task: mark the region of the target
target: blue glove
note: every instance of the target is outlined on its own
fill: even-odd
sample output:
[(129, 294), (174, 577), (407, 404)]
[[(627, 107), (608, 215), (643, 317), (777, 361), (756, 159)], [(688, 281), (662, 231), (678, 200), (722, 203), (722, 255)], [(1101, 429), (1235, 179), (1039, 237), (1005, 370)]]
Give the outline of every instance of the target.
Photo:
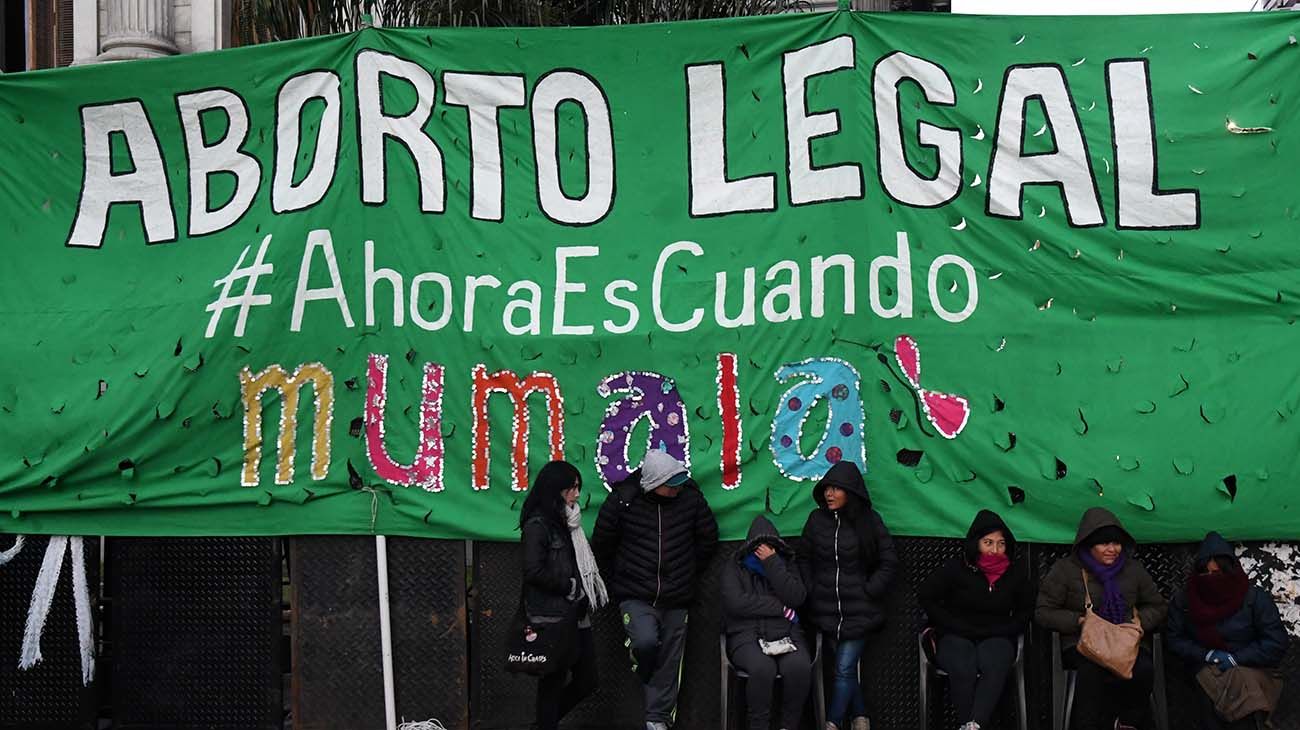
[(1223, 650), (1212, 650), (1207, 653), (1205, 658), (1207, 662), (1225, 670), (1237, 666), (1237, 662), (1231, 653)]

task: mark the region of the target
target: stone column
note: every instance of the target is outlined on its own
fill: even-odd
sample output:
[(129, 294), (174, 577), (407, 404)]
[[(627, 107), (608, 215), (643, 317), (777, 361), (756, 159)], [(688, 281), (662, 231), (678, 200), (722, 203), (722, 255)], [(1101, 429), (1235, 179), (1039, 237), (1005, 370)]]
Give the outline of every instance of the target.
[(174, 35), (171, 0), (107, 0), (107, 26), (102, 44), (102, 52), (97, 60), (108, 61), (161, 57), (180, 53), (174, 41)]

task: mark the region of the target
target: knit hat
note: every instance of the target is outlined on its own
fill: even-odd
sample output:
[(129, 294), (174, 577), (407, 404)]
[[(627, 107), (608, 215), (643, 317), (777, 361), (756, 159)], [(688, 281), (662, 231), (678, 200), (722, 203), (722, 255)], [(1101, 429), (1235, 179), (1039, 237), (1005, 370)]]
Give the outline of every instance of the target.
[(675, 487), (684, 484), (689, 478), (687, 468), (679, 461), (664, 451), (657, 449), (649, 449), (646, 454), (641, 467), (641, 488), (645, 491), (651, 491), (662, 485), (666, 485)]

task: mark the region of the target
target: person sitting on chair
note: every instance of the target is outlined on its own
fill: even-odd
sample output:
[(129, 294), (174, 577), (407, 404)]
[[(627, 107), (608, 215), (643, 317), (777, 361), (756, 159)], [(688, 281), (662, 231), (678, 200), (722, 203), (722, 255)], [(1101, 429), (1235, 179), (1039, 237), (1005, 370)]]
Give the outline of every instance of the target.
[(1148, 635), (1163, 623), (1168, 606), (1145, 567), (1132, 555), (1136, 542), (1112, 512), (1095, 506), (1082, 515), (1071, 554), (1056, 561), (1040, 585), (1035, 614), (1037, 624), (1061, 634), (1063, 646), (1062, 660), (1066, 667), (1077, 671), (1074, 705), (1078, 730), (1120, 730), (1150, 727), (1149, 699), (1154, 683), (1154, 667), (1150, 649), (1141, 647), (1129, 679), (1124, 679), (1079, 653), (1076, 647), (1085, 618), (1085, 606), (1090, 595), (1096, 616), (1115, 625), (1133, 622), (1135, 611), (1143, 632)]
[(780, 537), (774, 525), (760, 514), (752, 522), (745, 544), (736, 552), (734, 560), (723, 568), (720, 583), (728, 655), (733, 665), (748, 674), (746, 697), (750, 730), (768, 730), (771, 703), (777, 673), (782, 677), (782, 704), (780, 729), (794, 730), (798, 727), (811, 682), (813, 652), (809, 649), (794, 609), (804, 602), (806, 592), (794, 559), (794, 551)]
[(934, 651), (935, 661), (949, 676), (950, 690), (962, 730), (977, 730), (987, 727), (1004, 689), (1005, 681), (1015, 660), (1017, 637), (1025, 631), (1032, 613), (1035, 590), (1025, 571), (1015, 569), (1015, 537), (1000, 516), (989, 510), (981, 510), (975, 517), (967, 533), (962, 554), (951, 557), (944, 565), (930, 574), (918, 589), (918, 599), (930, 620), (925, 639)]
[(1289, 639), (1271, 595), (1252, 584), (1237, 560), (1230, 544), (1216, 532), (1209, 532), (1201, 543), (1187, 587), (1173, 598), (1169, 616), (1167, 646), (1188, 665), (1202, 691), (1195, 691), (1201, 703), (1200, 726), (1203, 730), (1257, 727), (1256, 720), (1265, 721), (1276, 706), (1283, 684), (1266, 670), (1281, 665)]

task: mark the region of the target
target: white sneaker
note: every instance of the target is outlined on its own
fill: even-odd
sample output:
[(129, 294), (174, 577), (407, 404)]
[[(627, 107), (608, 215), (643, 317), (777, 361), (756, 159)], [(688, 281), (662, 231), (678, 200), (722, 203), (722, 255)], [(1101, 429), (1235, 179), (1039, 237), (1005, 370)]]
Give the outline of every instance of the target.
[(669, 730), (669, 726), (665, 723), (659, 722), (646, 722), (646, 730)]
[(856, 717), (852, 719), (851, 730), (870, 730), (870, 722), (868, 718), (864, 717)]
[(969, 721), (961, 726), (958, 730), (980, 730), (980, 725), (973, 721)]

